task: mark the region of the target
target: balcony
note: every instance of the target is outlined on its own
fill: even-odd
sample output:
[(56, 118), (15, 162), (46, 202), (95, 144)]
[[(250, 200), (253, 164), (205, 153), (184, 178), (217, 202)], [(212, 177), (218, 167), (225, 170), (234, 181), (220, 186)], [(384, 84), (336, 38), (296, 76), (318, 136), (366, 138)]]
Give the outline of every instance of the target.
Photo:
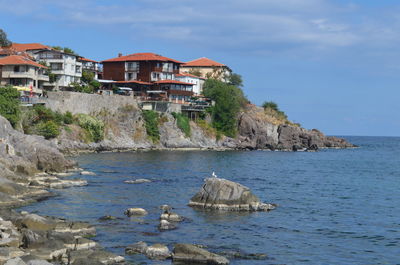
[(3, 72), (3, 78), (24, 78), (35, 79), (35, 74), (31, 72), (20, 72), (7, 71)]

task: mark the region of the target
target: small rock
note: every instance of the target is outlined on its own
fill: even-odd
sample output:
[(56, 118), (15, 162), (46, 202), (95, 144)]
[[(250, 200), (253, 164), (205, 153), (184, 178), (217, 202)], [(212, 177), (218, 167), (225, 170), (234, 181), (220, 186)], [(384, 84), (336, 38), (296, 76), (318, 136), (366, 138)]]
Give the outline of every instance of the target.
[(114, 220), (119, 219), (117, 217), (109, 215), (105, 215), (107, 216), (100, 217), (99, 220), (101, 221)]
[(224, 257), (210, 252), (206, 250), (190, 244), (175, 244), (173, 252), (173, 261), (186, 263), (189, 264), (197, 263), (201, 264), (218, 265), (225, 265), (229, 264), (229, 260)]
[(89, 171), (81, 171), (80, 174), (81, 175), (96, 176), (96, 173)]
[(56, 223), (41, 216), (34, 214), (27, 214), (22, 218), (21, 223), (21, 224), (29, 229), (36, 231), (46, 231), (54, 229), (56, 227)]
[(162, 220), (166, 220), (170, 222), (180, 222), (184, 220), (184, 218), (175, 213), (170, 212), (168, 213), (164, 212), (161, 216), (160, 219)]
[(147, 247), (145, 254), (149, 259), (163, 260), (171, 257), (171, 253), (168, 248), (167, 246), (160, 244), (154, 244), (154, 245)]
[(130, 216), (138, 215), (140, 216), (147, 215), (148, 213), (145, 209), (141, 208), (131, 208), (127, 209), (124, 213), (125, 215)]
[(170, 221), (164, 220), (160, 220), (160, 222), (159, 227), (158, 225), (159, 230), (163, 231), (176, 229), (177, 228), (175, 224), (168, 222)]
[(164, 213), (169, 213), (172, 209), (172, 207), (168, 205), (161, 205), (160, 207), (161, 211), (162, 209)]
[(125, 180), (124, 183), (129, 184), (136, 184), (149, 183), (153, 181), (146, 179), (137, 179), (135, 180)]
[(26, 265), (26, 264), (21, 258), (17, 257), (18, 258), (11, 259), (7, 261), (4, 265)]
[(146, 243), (142, 241), (141, 241), (134, 244), (130, 245), (126, 247), (125, 252), (126, 253), (131, 255), (132, 254), (144, 254), (146, 252), (147, 248), (148, 247)]

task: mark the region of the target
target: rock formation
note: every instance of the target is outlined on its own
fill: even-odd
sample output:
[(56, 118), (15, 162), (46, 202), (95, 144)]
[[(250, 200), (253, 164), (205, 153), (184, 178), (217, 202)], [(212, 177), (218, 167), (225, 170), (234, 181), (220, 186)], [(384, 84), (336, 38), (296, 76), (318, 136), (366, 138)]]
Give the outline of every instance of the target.
[(207, 209), (216, 210), (239, 211), (269, 211), (276, 207), (272, 204), (262, 203), (250, 190), (250, 189), (238, 183), (219, 178), (206, 178), (205, 183), (197, 194), (192, 197), (189, 203), (189, 206)]
[(173, 252), (173, 261), (182, 264), (198, 264), (221, 265), (225, 265), (229, 264), (229, 260), (224, 257), (210, 252), (206, 250), (190, 244), (175, 244)]

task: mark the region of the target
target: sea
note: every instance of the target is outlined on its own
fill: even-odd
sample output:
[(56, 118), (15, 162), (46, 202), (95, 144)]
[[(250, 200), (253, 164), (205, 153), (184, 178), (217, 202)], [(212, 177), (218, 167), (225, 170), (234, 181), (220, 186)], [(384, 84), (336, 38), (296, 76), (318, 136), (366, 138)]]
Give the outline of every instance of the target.
[[(96, 227), (98, 233), (93, 239), (110, 251), (124, 256), (130, 264), (171, 264), (171, 261), (151, 261), (141, 254), (129, 256), (124, 253), (125, 246), (144, 240), (148, 244), (163, 243), (172, 249), (174, 243), (187, 243), (200, 245), (215, 253), (227, 256), (233, 265), (284, 264), (400, 264), (400, 137), (344, 137), (359, 148), (352, 149), (328, 149), (317, 152), (234, 151), (157, 151), (85, 154), (73, 158), (86, 170), (96, 172), (96, 176), (71, 176), (71, 178), (84, 178), (89, 182), (88, 186), (54, 191), (57, 196), (20, 209), (40, 214), (88, 222)], [(249, 213), (203, 211), (190, 208), (187, 204), (192, 196), (201, 188), (205, 178), (210, 177), (213, 171), (219, 177), (238, 182), (248, 187), (264, 202), (274, 203), (279, 205), (274, 211)], [(172, 206), (173, 211), (187, 218), (174, 230), (160, 232), (157, 228), (161, 211), (159, 207), (165, 204)], [(126, 217), (123, 212), (132, 206), (146, 209), (149, 214), (143, 217)], [(151, 183), (127, 184), (123, 181), (140, 178), (150, 179)], [(107, 215), (116, 216), (116, 220), (102, 221), (98, 218)]]

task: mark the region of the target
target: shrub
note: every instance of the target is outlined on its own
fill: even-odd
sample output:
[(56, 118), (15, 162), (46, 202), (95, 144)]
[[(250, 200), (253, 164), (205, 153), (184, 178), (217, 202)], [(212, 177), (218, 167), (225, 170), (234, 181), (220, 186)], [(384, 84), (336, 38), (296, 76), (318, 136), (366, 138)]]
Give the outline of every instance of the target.
[(18, 91), (14, 88), (10, 86), (6, 86), (8, 87), (1, 87), (0, 90), (0, 115), (7, 119), (11, 124), (14, 128), (16, 126), (20, 119), (21, 113), (20, 107), (20, 103), (19, 99), (20, 95)]
[(60, 133), (59, 129), (59, 125), (53, 121), (47, 121), (39, 124), (38, 125), (38, 134), (43, 136), (47, 139), (49, 139), (57, 137)]
[(266, 114), (271, 116), (282, 122), (289, 123), (287, 116), (283, 111), (281, 111), (276, 103), (272, 101), (268, 101), (270, 102), (264, 102), (262, 105)]
[(73, 116), (71, 112), (67, 111), (64, 115), (63, 120), (65, 124), (72, 124), (73, 122)]
[[(39, 123), (37, 122), (46, 121), (55, 120), (56, 118), (56, 114), (52, 110), (47, 108), (43, 105), (35, 105), (34, 108), (33, 108), (36, 114), (36, 116), (34, 122)], [(59, 117), (58, 117), (59, 119), (61, 118)]]
[(91, 116), (84, 114), (79, 114), (75, 117), (77, 117), (77, 122), (79, 126), (87, 131), (90, 137), (90, 140), (97, 142), (101, 141), (104, 137), (104, 123), (101, 121)]
[(266, 109), (272, 109), (276, 111), (280, 111), (279, 110), (277, 103), (273, 102), (274, 101), (270, 101), (268, 102), (264, 102), (262, 105), (263, 108)]
[(158, 122), (159, 116), (157, 112), (149, 110), (145, 110), (142, 112), (145, 123), (145, 126), (148, 137), (154, 142), (158, 142), (160, 139), (160, 133), (158, 127)]
[(190, 122), (188, 117), (180, 113), (177, 113), (173, 112), (172, 114), (173, 116), (176, 120), (178, 128), (184, 133), (186, 137), (190, 137), (191, 133), (191, 131)]

